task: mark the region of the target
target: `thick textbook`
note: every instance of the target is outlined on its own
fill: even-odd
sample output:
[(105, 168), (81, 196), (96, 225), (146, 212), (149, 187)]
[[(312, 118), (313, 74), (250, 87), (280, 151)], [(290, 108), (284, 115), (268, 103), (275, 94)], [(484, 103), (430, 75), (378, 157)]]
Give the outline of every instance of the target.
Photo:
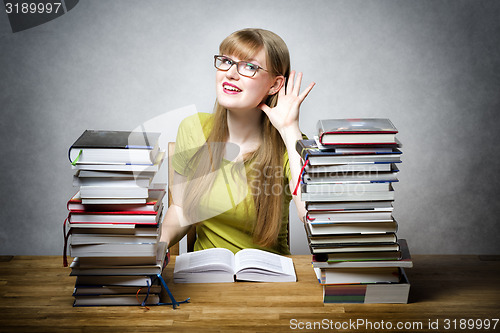
[(153, 189), (149, 187), (148, 192), (148, 198), (146, 199), (144, 204), (97, 204), (91, 205), (87, 204), (83, 204), (80, 192), (78, 192), (67, 202), (67, 209), (72, 212), (95, 212), (106, 211), (110, 212), (114, 211), (147, 212), (157, 212), (162, 204), (162, 201), (166, 192), (164, 188)]
[(342, 245), (346, 246), (350, 245), (369, 244), (393, 244), (397, 242), (397, 238), (396, 234), (392, 233), (385, 233), (383, 234), (357, 234), (349, 235), (351, 234), (343, 235), (326, 235), (314, 236), (307, 234), (310, 245), (318, 245), (322, 244), (327, 245)]
[(371, 251), (369, 252), (349, 252), (329, 253), (313, 254), (314, 260), (319, 261), (326, 261), (331, 262), (340, 261), (338, 262), (347, 261), (358, 261), (381, 260), (399, 260), (403, 257), (400, 251)]
[(159, 141), (160, 133), (144, 132), (118, 131), (92, 130), (86, 130), (73, 144), (70, 148), (68, 154), (71, 163), (90, 164), (153, 164), (159, 149)]
[(312, 211), (339, 211), (362, 210), (371, 210), (375, 211), (380, 210), (392, 210), (392, 201), (363, 201), (361, 202), (306, 202), (306, 208), (309, 212)]
[(69, 216), (69, 221), (71, 224), (84, 223), (89, 224), (93, 223), (116, 224), (143, 224), (156, 225), (159, 221), (162, 215), (162, 208), (158, 211), (154, 212), (120, 211), (94, 212), (71, 212)]
[(340, 284), (349, 284), (372, 283), (399, 283), (401, 278), (400, 269), (397, 267), (380, 267), (378, 268), (346, 268), (324, 269), (314, 268), (315, 272), (317, 276), (318, 280), (321, 285)]
[(377, 161), (384, 162), (399, 162), (400, 160), (401, 151), (396, 148), (390, 148), (386, 149), (382, 148), (367, 148), (363, 151), (357, 151), (353, 149), (346, 150), (338, 149), (320, 149), (315, 140), (298, 140), (296, 144), (296, 150), (301, 156), (303, 160), (308, 160), (310, 165), (322, 165), (361, 162), (373, 162)]
[(148, 173), (157, 172), (163, 162), (165, 155), (165, 151), (159, 151), (153, 164), (89, 164), (79, 164), (71, 165), (73, 170), (98, 171), (128, 172), (139, 173)]
[(154, 284), (155, 276), (149, 276), (145, 275), (139, 276), (132, 275), (124, 276), (105, 276), (93, 275), (85, 276), (77, 276), (75, 286), (78, 287), (101, 286), (131, 286), (140, 288), (141, 287), (146, 287)]
[(323, 184), (354, 182), (397, 182), (397, 172), (400, 171), (396, 169), (388, 172), (368, 173), (370, 172), (344, 172), (338, 173), (334, 172), (330, 173), (304, 173), (302, 176), (302, 181), (306, 184)]
[(359, 210), (337, 211), (307, 211), (306, 216), (307, 221), (323, 222), (363, 222), (380, 221), (380, 222), (392, 220), (392, 208), (385, 210)]
[(74, 295), (74, 302), (73, 306), (77, 307), (84, 306), (123, 306), (134, 305), (141, 306), (144, 301), (144, 305), (157, 305), (160, 301), (160, 296), (157, 294), (150, 294), (148, 295), (140, 294), (138, 295), (102, 295), (84, 296)]
[(339, 261), (320, 261), (316, 259), (325, 259), (314, 255), (312, 262), (313, 268), (317, 268), (326, 269), (330, 268), (334, 269), (339, 268), (364, 268), (387, 267), (391, 267), (412, 268), (413, 264), (406, 240), (404, 239), (399, 239), (398, 241), (400, 248), (401, 258), (398, 260), (373, 260)]
[(359, 118), (357, 119), (329, 119), (319, 120), (317, 124), (317, 129), (320, 143), (324, 145), (333, 144), (396, 144), (395, 136), (398, 131), (389, 119), (383, 118)]
[[(152, 276), (113, 276), (81, 275), (76, 277), (75, 289), (73, 294), (75, 299), (73, 306), (99, 306), (122, 305), (141, 305), (144, 300), (147, 305), (154, 305), (160, 302), (159, 294), (160, 289), (157, 280)], [(120, 291), (125, 292), (122, 294), (115, 294)], [(149, 293), (147, 292), (150, 286)]]
[(365, 192), (384, 191), (390, 191), (390, 182), (340, 182), (336, 183), (311, 184), (301, 183), (301, 193), (322, 193), (327, 194), (333, 192), (337, 193), (352, 192), (361, 193)]
[(139, 187), (135, 186), (131, 187), (119, 186), (80, 186), (80, 194), (82, 199), (143, 199), (145, 203), (148, 193), (148, 187)]
[(74, 245), (70, 245), (70, 254), (74, 257), (156, 257), (157, 249), (157, 243), (137, 243), (133, 244), (127, 243), (105, 243), (103, 244), (94, 244)]
[(321, 235), (343, 234), (384, 233), (396, 233), (398, 227), (397, 222), (394, 220), (390, 222), (344, 222), (340, 223), (332, 222), (322, 222), (306, 221), (305, 226), (308, 230), (308, 233), (314, 236)]
[(315, 174), (322, 174), (335, 173), (340, 174), (355, 173), (374, 173), (376, 174), (380, 172), (397, 172), (397, 168), (395, 164), (386, 162), (361, 162), (357, 163), (346, 163), (340, 164), (318, 165), (311, 165), (307, 164), (304, 169), (308, 173)]
[(233, 254), (230, 250), (223, 248), (215, 248), (205, 250), (192, 252), (183, 254), (177, 257), (174, 270), (174, 282), (179, 283), (212, 283), (233, 282), (236, 280), (262, 282), (296, 282), (296, 277), (293, 262), (290, 258), (256, 249), (245, 249)]
[[(73, 296), (86, 296), (109, 295), (115, 295), (134, 294), (138, 293), (140, 294), (144, 294), (148, 293), (148, 288), (138, 288), (134, 286), (84, 286), (78, 287), (78, 286), (74, 288)], [(161, 291), (161, 286), (159, 281), (153, 285), (149, 287), (149, 292), (155, 294), (159, 294)]]
[(323, 285), (323, 299), (324, 303), (407, 303), (410, 289), (410, 284), (403, 268), (401, 270), (401, 279), (399, 283), (372, 283), (350, 284), (337, 284)]
[[(388, 244), (366, 244), (361, 243), (357, 244), (348, 245), (340, 244), (310, 244), (311, 254), (324, 254), (328, 255), (333, 254), (332, 257), (334, 259), (337, 254), (341, 257), (347, 257), (354, 253), (364, 253), (385, 252), (389, 251), (394, 252), (399, 251), (400, 248), (398, 243)], [(401, 257), (398, 255), (398, 259)]]
[(107, 265), (85, 265), (80, 263), (80, 258), (76, 257), (73, 261), (70, 266), (72, 270), (70, 274), (72, 276), (126, 276), (154, 275), (161, 274), (164, 268), (167, 264), (169, 260), (169, 255), (166, 251), (166, 242), (165, 245), (158, 247), (156, 264), (146, 265), (115, 265), (112, 261)]
[(391, 190), (387, 191), (364, 191), (356, 192), (358, 191), (343, 192), (309, 193), (301, 192), (301, 201), (323, 202), (346, 201), (390, 201), (394, 200), (394, 191), (391, 187)]

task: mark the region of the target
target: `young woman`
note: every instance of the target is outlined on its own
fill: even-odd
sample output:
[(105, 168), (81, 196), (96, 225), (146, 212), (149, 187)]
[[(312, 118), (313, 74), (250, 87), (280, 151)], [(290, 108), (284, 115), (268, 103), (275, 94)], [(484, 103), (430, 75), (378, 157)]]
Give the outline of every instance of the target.
[[(244, 248), (257, 248), (281, 254), (289, 254), (287, 239), (288, 208), (300, 171), (300, 158), (295, 149), (295, 142), (303, 137), (299, 128), (299, 107), (313, 87), (313, 83), (300, 93), (302, 74), (290, 70), (290, 61), (287, 46), (280, 37), (270, 31), (259, 29), (245, 29), (233, 33), (221, 43), (219, 54), (213, 57), (216, 70), (216, 101), (213, 114), (200, 113), (184, 119), (178, 130), (175, 153), (172, 162), (174, 170), (173, 202), (167, 212), (163, 223), (162, 240), (174, 245), (194, 224), (197, 232), (195, 250), (217, 247), (224, 247), (236, 252)], [(293, 196), (300, 218), (305, 216), (304, 205), (297, 196)]]

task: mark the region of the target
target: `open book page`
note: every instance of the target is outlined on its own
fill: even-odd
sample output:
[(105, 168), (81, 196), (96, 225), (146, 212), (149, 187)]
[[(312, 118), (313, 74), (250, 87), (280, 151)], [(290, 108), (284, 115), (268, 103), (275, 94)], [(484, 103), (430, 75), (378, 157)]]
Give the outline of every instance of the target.
[(234, 255), (230, 250), (223, 248), (213, 248), (202, 251), (197, 251), (183, 254), (177, 257), (175, 265), (174, 273), (202, 272), (215, 271), (220, 271), (234, 273)]
[(292, 259), (286, 257), (256, 249), (245, 249), (238, 252), (235, 256), (235, 264), (236, 278), (239, 280), (271, 282), (292, 282), (296, 281), (295, 273)]

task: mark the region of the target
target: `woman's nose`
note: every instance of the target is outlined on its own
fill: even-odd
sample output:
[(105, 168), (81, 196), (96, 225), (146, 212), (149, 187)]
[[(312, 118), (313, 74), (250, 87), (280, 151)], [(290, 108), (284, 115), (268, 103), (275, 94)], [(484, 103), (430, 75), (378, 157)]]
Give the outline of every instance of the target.
[(239, 73), (237, 71), (237, 64), (235, 64), (229, 68), (226, 72), (226, 77), (228, 78), (235, 79), (235, 80), (239, 79)]

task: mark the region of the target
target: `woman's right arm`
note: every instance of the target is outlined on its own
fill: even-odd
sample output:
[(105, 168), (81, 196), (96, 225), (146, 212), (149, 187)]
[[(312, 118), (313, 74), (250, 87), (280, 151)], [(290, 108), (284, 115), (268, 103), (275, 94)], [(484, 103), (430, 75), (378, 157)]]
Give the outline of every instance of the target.
[(172, 201), (165, 215), (162, 225), (162, 231), (160, 241), (167, 242), (169, 248), (170, 247), (180, 241), (187, 233), (192, 226), (187, 223), (183, 213), (183, 205), (182, 203), (184, 187), (186, 183), (186, 177), (174, 171), (174, 179), (168, 182), (172, 181), (173, 186), (170, 186), (172, 197)]

